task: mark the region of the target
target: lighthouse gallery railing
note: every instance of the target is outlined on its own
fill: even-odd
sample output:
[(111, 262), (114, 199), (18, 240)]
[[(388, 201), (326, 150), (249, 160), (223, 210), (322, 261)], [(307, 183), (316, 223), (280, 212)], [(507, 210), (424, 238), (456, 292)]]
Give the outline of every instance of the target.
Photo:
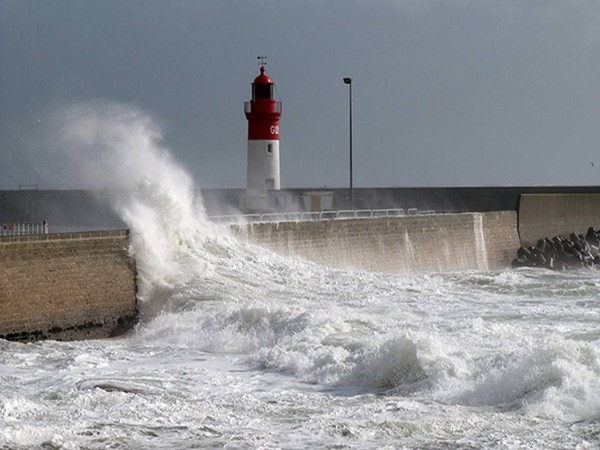
[[(280, 101), (275, 101), (274, 104), (274, 110), (271, 112), (279, 113), (283, 112), (282, 111), (282, 102)], [(244, 102), (244, 112), (247, 113), (251, 113), (252, 111), (252, 103), (251, 101), (248, 101)]]

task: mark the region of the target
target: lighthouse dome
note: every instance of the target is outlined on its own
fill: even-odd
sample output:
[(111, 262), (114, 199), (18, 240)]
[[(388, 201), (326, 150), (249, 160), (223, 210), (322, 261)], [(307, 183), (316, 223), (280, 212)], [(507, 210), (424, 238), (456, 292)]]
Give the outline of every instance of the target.
[(255, 78), (254, 83), (255, 84), (274, 84), (272, 80), (266, 75), (265, 70), (265, 66), (261, 66), (260, 71), (260, 75)]
[(260, 69), (260, 75), (256, 77), (252, 84), (253, 94), (252, 101), (263, 100), (273, 100), (273, 90), (274, 84), (272, 80), (266, 75), (265, 70), (264, 64)]

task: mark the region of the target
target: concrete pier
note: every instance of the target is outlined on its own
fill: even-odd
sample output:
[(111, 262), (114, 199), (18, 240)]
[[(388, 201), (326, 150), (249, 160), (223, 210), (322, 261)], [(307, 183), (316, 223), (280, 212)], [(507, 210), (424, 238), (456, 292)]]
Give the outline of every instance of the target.
[(272, 223), (262, 223), (232, 226), (232, 230), (237, 236), (281, 254), (299, 256), (314, 262), (331, 267), (386, 272), (435, 271), (464, 270), (485, 270), (509, 267), (520, 245), (517, 230), (517, 214), (512, 211), (499, 212), (450, 214), (319, 221)]
[[(527, 246), (544, 237), (585, 232), (590, 226), (600, 230), (600, 195), (593, 193), (523, 194), (517, 210), (418, 215), (231, 225), (232, 232), (240, 238), (285, 255), (298, 256), (329, 267), (396, 273), (418, 271), (489, 270), (509, 268), (520, 246)], [(136, 279), (135, 262), (127, 255), (128, 231), (115, 231), (60, 233), (29, 236), (0, 237), (0, 338), (20, 340), (49, 339), (80, 339), (108, 337), (127, 329), (136, 318)]]
[(64, 340), (108, 337), (126, 329), (136, 317), (136, 275), (134, 261), (128, 257), (126, 247), (128, 239), (128, 231), (107, 231), (7, 237), (0, 237), (0, 337), (15, 340), (53, 339)]

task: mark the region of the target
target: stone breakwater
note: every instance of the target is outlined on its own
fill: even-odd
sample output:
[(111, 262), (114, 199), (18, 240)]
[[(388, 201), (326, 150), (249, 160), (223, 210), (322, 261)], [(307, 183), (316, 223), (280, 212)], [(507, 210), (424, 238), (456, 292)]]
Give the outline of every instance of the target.
[(564, 270), (585, 267), (593, 267), (600, 268), (600, 231), (596, 231), (593, 227), (589, 227), (585, 234), (571, 233), (568, 239), (561, 235), (548, 238), (539, 239), (536, 244), (528, 247), (520, 247), (517, 251), (517, 256), (512, 263), (512, 268), (525, 267), (538, 267), (556, 270)]
[(516, 212), (510, 211), (430, 215), (298, 222), (262, 223), (229, 226), (234, 235), (280, 254), (298, 256), (322, 265), (337, 268), (397, 273), (419, 271), (449, 271), (502, 269), (510, 266), (511, 261), (520, 245), (518, 237)]
[(135, 262), (127, 255), (128, 231), (105, 231), (7, 237), (0, 238), (0, 338), (15, 340), (33, 340), (49, 338), (59, 340), (85, 339), (108, 337), (126, 330), (137, 317)]
[[(522, 194), (517, 210), (325, 221), (243, 224), (229, 226), (235, 236), (285, 255), (294, 255), (329, 267), (385, 272), (491, 270), (522, 266), (544, 267), (555, 269), (588, 266), (600, 267), (600, 233), (587, 226), (600, 227), (600, 194)], [(137, 316), (135, 262), (127, 255), (128, 231), (120, 231), (53, 234), (26, 237), (0, 237), (0, 338), (27, 340), (47, 338), (58, 339), (85, 339), (111, 336), (127, 329)], [(543, 236), (556, 236), (552, 238), (538, 239)]]

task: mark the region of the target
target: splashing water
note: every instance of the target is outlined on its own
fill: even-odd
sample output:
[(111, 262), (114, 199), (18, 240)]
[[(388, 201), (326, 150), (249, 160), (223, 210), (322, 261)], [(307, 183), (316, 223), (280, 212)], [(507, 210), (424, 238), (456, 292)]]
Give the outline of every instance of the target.
[(140, 279), (139, 299), (145, 310), (156, 308), (198, 271), (207, 270), (205, 258), (193, 258), (194, 251), (200, 249), (206, 240), (224, 234), (207, 221), (203, 205), (190, 175), (177, 164), (168, 150), (162, 146), (161, 131), (148, 115), (132, 107), (104, 102), (92, 102), (68, 107), (53, 116), (50, 124), (53, 131), (58, 135), (54, 158), (55, 171), (62, 171), (71, 185), (81, 185), (103, 194), (131, 231), (132, 251), (135, 258)]
[(127, 338), (92, 342), (20, 344), (0, 341), (0, 446), (66, 448), (195, 448), (199, 447), (258, 448), (595, 448), (600, 441), (600, 277), (594, 272), (547, 273), (534, 270), (397, 275), (332, 270), (294, 259), (286, 259), (240, 242), (207, 221), (191, 179), (160, 144), (160, 133), (147, 116), (132, 108), (112, 105), (78, 105), (60, 116), (61, 163), (96, 189), (110, 190), (110, 200), (132, 231), (132, 249), (140, 274), (140, 302), (146, 313), (142, 325)]

